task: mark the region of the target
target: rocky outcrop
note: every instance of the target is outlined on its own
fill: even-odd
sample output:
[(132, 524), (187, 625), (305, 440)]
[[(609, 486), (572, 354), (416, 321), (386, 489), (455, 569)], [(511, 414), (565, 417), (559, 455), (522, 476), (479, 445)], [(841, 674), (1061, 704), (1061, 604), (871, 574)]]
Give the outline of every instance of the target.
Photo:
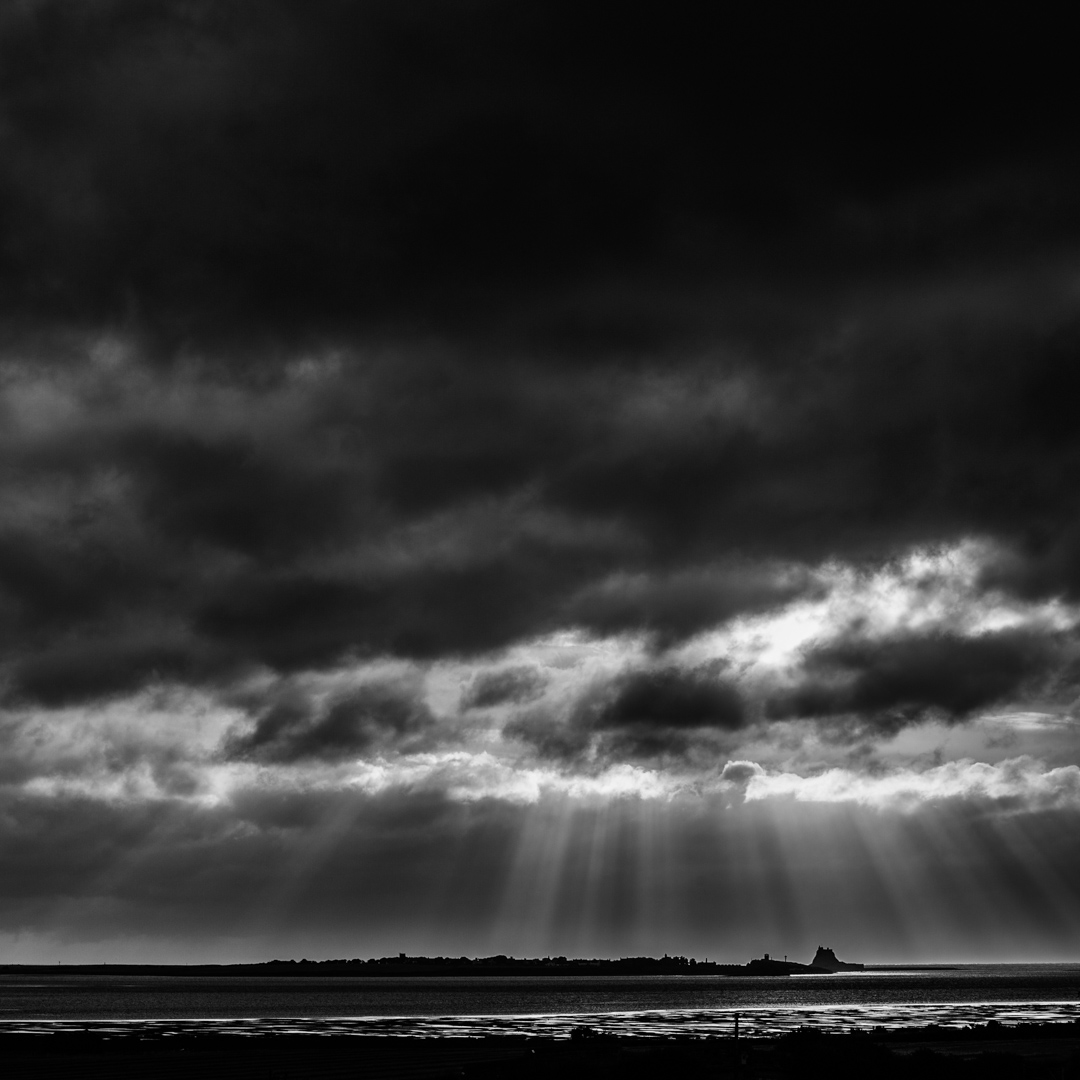
[(767, 956), (763, 958), (751, 960), (743, 969), (745, 974), (755, 976), (784, 976), (796, 974), (826, 974), (825, 970), (794, 962), (774, 960)]
[(808, 965), (790, 961), (773, 959), (767, 953), (763, 958), (751, 960), (748, 964), (729, 970), (725, 969), (725, 974), (737, 975), (742, 974), (757, 976), (774, 976), (827, 974), (844, 971), (864, 970), (865, 965), (860, 963), (846, 963), (837, 959), (832, 949), (819, 946), (813, 961)]
[(810, 966), (830, 972), (834, 972), (865, 969), (865, 965), (861, 963), (849, 963), (838, 960), (832, 949), (819, 946)]

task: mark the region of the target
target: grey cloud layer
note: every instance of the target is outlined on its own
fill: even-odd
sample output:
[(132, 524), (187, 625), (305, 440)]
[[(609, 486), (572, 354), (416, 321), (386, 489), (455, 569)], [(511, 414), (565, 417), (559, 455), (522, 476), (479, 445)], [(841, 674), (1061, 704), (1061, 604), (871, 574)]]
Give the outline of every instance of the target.
[(397, 750), (415, 749), (423, 745), (423, 739), (435, 724), (435, 719), (419, 695), (417, 687), (385, 681), (368, 683), (335, 695), (319, 707), (301, 693), (283, 693), (259, 714), (252, 732), (232, 740), (228, 750), (232, 756), (270, 762), (290, 762), (313, 758), (334, 760), (371, 752), (388, 745)]
[[(1072, 417), (1080, 339), (1075, 283), (1079, 219), (1073, 127), (1045, 105), (1051, 86), (1003, 86), (995, 49), (965, 50), (966, 79), (946, 45), (928, 55), (920, 96), (890, 63), (866, 63), (855, 49), (836, 70), (794, 38), (761, 51), (751, 24), (580, 10), (573, 5), (304, 4), (108, 3), (31, 5), (0, 24), (4, 154), (0, 302), (4, 323), (0, 618), (6, 703), (58, 707), (173, 682), (228, 689), (256, 669), (285, 675), (386, 654), (422, 660), (486, 654), (563, 629), (645, 636), (657, 653), (725, 621), (813, 595), (822, 561), (875, 564), (911, 546), (980, 534), (1000, 541), (985, 584), (1033, 597), (1080, 594), (1080, 443)], [(769, 706), (775, 717), (942, 709), (957, 717), (1016, 692), (1057, 661), (1051, 645), (945, 639), (825, 647), (807, 661), (805, 682)], [(686, 739), (688, 730), (738, 728), (748, 707), (722, 684), (663, 684), (649, 667), (568, 725), (633, 758)], [(351, 752), (413, 723), (304, 712), (260, 715), (249, 751), (276, 758)], [(536, 688), (507, 674), (473, 686), (466, 705), (522, 705)], [(543, 743), (535, 713), (517, 730)], [(718, 64), (717, 41), (743, 43)]]
[[(996, 534), (1004, 555), (986, 566), (986, 585), (1024, 596), (1073, 595), (1068, 559), (1070, 436), (1046, 443), (1011, 434), (1020, 423), (1036, 428), (1043, 414), (1009, 415), (1004, 396), (1033, 378), (1030, 354), (1019, 349), (985, 370), (981, 394), (945, 427), (922, 432), (929, 397), (907, 390), (882, 397), (845, 365), (864, 356), (882, 380), (913, 381), (910, 357), (891, 358), (884, 340), (837, 347), (824, 388), (814, 367), (771, 370), (718, 353), (713, 377), (720, 388), (703, 424), (680, 422), (704, 370), (699, 357), (577, 371), (551, 370), (538, 358), (478, 367), (401, 344), (384, 356), (342, 351), (278, 373), (262, 386), (194, 361), (167, 370), (149, 366), (137, 344), (125, 343), (119, 370), (96, 359), (93, 338), (82, 357), (8, 361), (4, 386), (6, 471), (0, 558), (8, 700), (56, 705), (124, 692), (156, 680), (221, 685), (261, 664), (284, 673), (385, 653), (417, 658), (479, 654), (572, 626), (600, 634), (644, 632), (659, 650), (735, 617), (822, 594), (812, 567), (829, 558), (870, 565), (911, 543)], [(882, 646), (830, 646), (811, 659), (804, 689), (772, 706), (773, 715), (938, 706), (958, 716), (1013, 691), (1059, 653), (1027, 635), (968, 643), (948, 637)], [(640, 398), (667, 394), (671, 412), (642, 416)], [(1020, 491), (997, 477), (1020, 467), (1030, 479)], [(994, 429), (994, 441), (965, 440), (962, 427)], [(1028, 513), (1004, 514), (1001, 502), (1033, 502)], [(764, 428), (757, 405), (765, 399), (773, 419)], [(731, 375), (753, 373), (750, 392)], [(1063, 528), (1040, 540), (1055, 519)]]
[(602, 766), (618, 760), (681, 758), (690, 750), (694, 737), (702, 733), (735, 731), (746, 723), (746, 707), (737, 689), (713, 670), (683, 670), (673, 667), (633, 670), (612, 680), (586, 689), (565, 717), (540, 708), (525, 711), (510, 720), (503, 729), (504, 737), (520, 740), (532, 747), (542, 757), (574, 765), (594, 760)]
[(481, 709), (508, 703), (518, 704), (539, 696), (543, 691), (546, 680), (544, 676), (537, 668), (529, 666), (514, 666), (481, 673), (472, 680), (462, 696), (461, 705), (463, 709)]
[(975, 710), (1021, 697), (1033, 681), (1044, 681), (1062, 666), (1056, 644), (1050, 635), (1027, 632), (1003, 631), (970, 637), (934, 632), (896, 636), (882, 641), (866, 641), (856, 637), (823, 645), (811, 651), (805, 659), (802, 678), (795, 688), (768, 700), (765, 711), (773, 718), (830, 716), (847, 713), (878, 719), (883, 729), (921, 718), (934, 709), (952, 720), (963, 719)]

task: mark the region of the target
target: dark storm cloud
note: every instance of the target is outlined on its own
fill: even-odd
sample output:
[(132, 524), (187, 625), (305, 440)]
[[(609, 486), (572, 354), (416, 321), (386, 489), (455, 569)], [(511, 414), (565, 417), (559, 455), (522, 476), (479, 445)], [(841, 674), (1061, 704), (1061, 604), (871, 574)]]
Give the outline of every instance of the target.
[(1053, 643), (1033, 633), (1002, 631), (969, 638), (945, 633), (901, 636), (879, 641), (854, 638), (814, 649), (805, 660), (803, 680), (792, 690), (772, 697), (765, 709), (772, 718), (825, 718), (854, 713), (888, 729), (921, 719), (933, 712), (955, 722), (982, 708), (1012, 700), (1038, 678), (1045, 678), (1061, 660)]
[(196, 658), (197, 651), (187, 642), (158, 642), (143, 640), (124, 640), (118, 635), (105, 640), (78, 639), (36, 652), (17, 664), (8, 685), (8, 704), (37, 703), (52, 707), (105, 698), (128, 691), (145, 683), (163, 680), (196, 681), (207, 677), (213, 670), (211, 665), (200, 665)]
[(544, 759), (572, 763), (584, 760), (588, 755), (591, 743), (591, 734), (587, 726), (559, 716), (549, 710), (535, 709), (527, 710), (511, 719), (503, 728), (502, 737), (523, 742)]
[(532, 746), (544, 758), (569, 761), (582, 760), (592, 754), (602, 761), (686, 755), (695, 739), (703, 734), (735, 731), (746, 723), (746, 708), (736, 689), (713, 670), (682, 670), (671, 667), (633, 671), (588, 691), (564, 719), (544, 709), (531, 710), (511, 720), (503, 729), (504, 735), (521, 740)]
[(632, 673), (618, 680), (592, 716), (592, 725), (599, 729), (618, 729), (642, 724), (655, 727), (687, 729), (709, 727), (732, 729), (742, 726), (744, 715), (742, 704), (736, 692), (712, 673), (664, 668)]
[[(1068, 418), (1080, 325), (1073, 286), (1080, 215), (1073, 129), (1051, 107), (1055, 67), (1022, 84), (991, 31), (983, 48), (924, 47), (916, 94), (909, 64), (853, 47), (839, 56), (808, 47), (826, 27), (773, 28), (666, 8), (664, 17), (602, 5), (235, 3), (104, 0), (91, 6), (42, 2), (6, 12), (0, 25), (0, 166), (5, 492), (0, 533), (0, 617), (8, 701), (64, 704), (173, 680), (222, 686), (260, 664), (286, 674), (382, 653), (424, 658), (484, 654), (570, 626), (600, 635), (645, 632), (659, 649), (729, 619), (815, 592), (810, 567), (821, 561), (876, 562), (912, 544), (988, 534), (1002, 544), (986, 582), (1029, 596), (1080, 595), (1080, 437)], [(871, 707), (890, 698), (888, 677), (835, 659)], [(616, 724), (595, 716), (591, 733), (690, 729), (646, 717)], [(948, 690), (914, 690), (911, 700), (953, 708)]]
[[(994, 247), (996, 222), (965, 214), (864, 220), (858, 203), (989, 158), (1059, 149), (1055, 96), (1062, 71), (1049, 63), (1022, 81), (1007, 60), (1018, 48), (1012, 23), (1006, 40), (991, 23), (958, 38), (889, 26), (896, 53), (883, 53), (881, 33), (866, 25), (870, 47), (834, 48), (841, 31), (859, 34), (850, 22), (794, 16), (782, 32), (769, 17), (723, 15), (680, 4), (663, 12), (615, 5), (452, 3), (239, 2), (106, 0), (92, 5), (32, 4), (6, 15), (2, 32), (5, 163), (1, 188), (9, 205), (2, 282), (19, 305), (69, 314), (115, 315), (131, 305), (183, 335), (195, 329), (325, 324), (385, 310), (472, 319), (498, 295), (600, 268), (759, 272), (770, 263), (856, 268), (939, 254), (941, 237), (956, 246)], [(912, 85), (909, 46), (918, 42), (920, 78)], [(1040, 204), (1024, 213), (1052, 233)], [(854, 203), (855, 213), (837, 222), (837, 211)]]
[(724, 623), (733, 616), (776, 607), (796, 597), (811, 595), (817, 590), (807, 574), (786, 573), (774, 567), (741, 566), (732, 568), (697, 568), (669, 574), (620, 574), (591, 585), (574, 597), (567, 614), (570, 620), (601, 635), (624, 632), (652, 631), (657, 646), (669, 644), (703, 629)]
[(172, 434), (152, 431), (133, 433), (119, 449), (142, 494), (143, 511), (149, 524), (178, 541), (202, 543), (244, 554), (273, 558), (317, 545), (344, 529), (348, 503), (343, 488), (346, 478), (326, 462), (308, 468), (303, 461), (280, 459), (271, 448), (237, 440), (201, 440), (188, 433)]
[(232, 741), (229, 748), (230, 756), (268, 762), (286, 763), (311, 759), (336, 760), (357, 756), (373, 749), (417, 747), (436, 724), (434, 718), (414, 687), (390, 682), (372, 682), (335, 696), (322, 705), (300, 692), (286, 690), (259, 715), (251, 732)]
[[(23, 302), (84, 311), (115, 311), (128, 295), (146, 311), (223, 328), (229, 320), (349, 319), (417, 292), (431, 296), (459, 277), (469, 284), (545, 274), (614, 253), (634, 253), (648, 240), (651, 215), (638, 207), (655, 199), (655, 163), (622, 128), (630, 118), (614, 94), (588, 108), (573, 99), (592, 90), (593, 76), (550, 57), (563, 29), (595, 37), (601, 30), (552, 7), (512, 10), (493, 4), (418, 5), (408, 12), (388, 3), (353, 5), (334, 1), (221, 4), (117, 1), (71, 11), (58, 4), (35, 5), (3, 27), (10, 158), (3, 185), (18, 213), (8, 236), (5, 281)], [(611, 107), (626, 114), (610, 125), (600, 118)]]
[(328, 576), (292, 576), (280, 579), (260, 574), (238, 580), (223, 596), (209, 598), (197, 615), (197, 633), (222, 648), (285, 670), (331, 664), (351, 647), (376, 653), (384, 651), (411, 657), (428, 658), (441, 655), (473, 655), (506, 646), (517, 639), (554, 626), (547, 601), (551, 594), (567, 587), (563, 574), (574, 584), (581, 569), (559, 566), (573, 554), (551, 551), (551, 565), (540, 565), (540, 552), (525, 550), (512, 557), (465, 567), (419, 567), (412, 573), (390, 575), (381, 581), (359, 582)]
[(476, 676), (465, 690), (461, 703), (462, 709), (481, 709), (503, 704), (521, 704), (540, 696), (548, 680), (537, 668), (530, 666), (515, 666), (482, 673)]
[(734, 731), (745, 723), (745, 709), (737, 690), (710, 671), (685, 671), (672, 668), (634, 672), (616, 681), (613, 691), (598, 702), (585, 705), (580, 720), (598, 734), (598, 750), (601, 757), (607, 759), (678, 757), (688, 753), (695, 737), (701, 733)]

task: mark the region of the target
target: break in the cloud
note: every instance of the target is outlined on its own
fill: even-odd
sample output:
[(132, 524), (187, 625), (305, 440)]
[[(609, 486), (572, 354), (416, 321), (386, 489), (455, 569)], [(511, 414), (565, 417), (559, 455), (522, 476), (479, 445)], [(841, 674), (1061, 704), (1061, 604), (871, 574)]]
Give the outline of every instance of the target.
[(754, 762), (728, 762), (721, 775), (722, 779), (741, 788), (747, 801), (787, 797), (799, 802), (851, 802), (880, 809), (913, 810), (927, 803), (949, 802), (1009, 812), (1075, 810), (1080, 804), (1080, 766), (1072, 765), (1048, 769), (1032, 758), (1020, 757), (993, 764), (960, 760), (922, 770), (902, 769), (878, 775), (859, 773), (843, 769), (831, 769), (811, 777), (790, 773), (770, 773)]
[[(205, 924), (226, 937), (262, 896), (264, 925), (300, 927), (306, 902), (348, 924), (346, 893), (371, 891), (355, 925), (384, 927), (397, 909), (438, 937), (439, 916), (402, 903), (436, 878), (459, 883), (453, 926), (478, 948), (481, 922), (524, 942), (527, 911), (565, 930), (572, 911), (607, 910), (578, 940), (584, 951), (630, 946), (630, 926), (670, 927), (693, 898), (688, 871), (670, 893), (625, 887), (625, 874), (663, 877), (625, 849), (685, 851), (686, 869), (753, 837), (762, 904), (792, 935), (770, 823), (814, 849), (791, 805), (881, 839), (940, 815), (957, 830), (1005, 830), (979, 848), (1002, 911), (1024, 894), (1063, 910), (1075, 884), (1046, 871), (1071, 801), (1080, 591), (1080, 435), (1073, 419), (1080, 345), (1078, 162), (1065, 55), (1021, 81), (1011, 55), (1032, 44), (1014, 23), (963, 30), (828, 25), (818, 12), (779, 33), (772, 17), (608, 5), (161, 0), (37, 1), (0, 11), (0, 794), (7, 925), (32, 935), (55, 923), (77, 938)], [(812, 47), (864, 32), (899, 49)], [(564, 876), (546, 893), (517, 849)], [(342, 867), (360, 851), (381, 883)], [(864, 899), (883, 890), (845, 862)], [(717, 871), (705, 892), (715, 899), (736, 880)], [(759, 929), (750, 909), (727, 914)]]

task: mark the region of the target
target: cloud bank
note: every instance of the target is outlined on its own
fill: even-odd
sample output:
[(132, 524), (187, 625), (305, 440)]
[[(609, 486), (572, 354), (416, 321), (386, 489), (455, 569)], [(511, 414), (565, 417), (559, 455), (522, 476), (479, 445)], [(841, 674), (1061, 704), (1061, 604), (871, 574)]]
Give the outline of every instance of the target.
[(1001, 811), (1076, 810), (1080, 803), (1080, 767), (1073, 765), (1049, 769), (1030, 758), (1022, 757), (991, 764), (966, 760), (954, 761), (920, 771), (908, 769), (875, 776), (835, 768), (808, 778), (790, 773), (770, 774), (752, 763), (737, 763), (742, 767), (738, 772), (729, 764), (724, 771), (725, 778), (745, 785), (745, 798), (749, 801), (774, 798), (790, 798), (800, 802), (851, 802), (880, 809), (912, 810), (927, 803), (967, 802)]
[[(63, 897), (111, 896), (136, 922), (185, 877), (192, 910), (243, 917), (229, 890), (299, 911), (305, 887), (270, 882), (274, 860), (315, 881), (320, 851), (351, 890), (373, 889), (371, 920), (435, 877), (455, 881), (450, 851), (530, 898), (512, 840), (565, 851), (567, 881), (629, 874), (617, 833), (632, 818), (634, 843), (658, 851), (667, 825), (692, 847), (702, 815), (729, 815), (760, 840), (775, 809), (794, 838), (793, 811), (879, 816), (878, 830), (917, 828), (934, 807), (1017, 830), (993, 850), (1003, 908), (1021, 893), (1016, 851), (1063, 852), (1047, 821), (1074, 812), (1080, 609), (1080, 435), (1073, 419), (1080, 345), (1080, 168), (1063, 35), (985, 19), (963, 32), (795, 15), (781, 32), (767, 16), (602, 5), (199, 0), (35, 0), (0, 12), (0, 792), (4, 865), (14, 865), (10, 925), (41, 926)], [(389, 884), (380, 892), (340, 855), (352, 841)], [(651, 892), (634, 918), (672, 925), (669, 907)], [(570, 806), (591, 822), (563, 835), (553, 821)], [(761, 856), (781, 923), (778, 858)], [(79, 911), (57, 925), (123, 926)], [(1014, 56), (1026, 49), (1045, 58), (1021, 79)], [(234, 839), (244, 853), (231, 879), (221, 854)], [(475, 908), (497, 923), (495, 889)], [(347, 911), (344, 883), (328, 905)]]

